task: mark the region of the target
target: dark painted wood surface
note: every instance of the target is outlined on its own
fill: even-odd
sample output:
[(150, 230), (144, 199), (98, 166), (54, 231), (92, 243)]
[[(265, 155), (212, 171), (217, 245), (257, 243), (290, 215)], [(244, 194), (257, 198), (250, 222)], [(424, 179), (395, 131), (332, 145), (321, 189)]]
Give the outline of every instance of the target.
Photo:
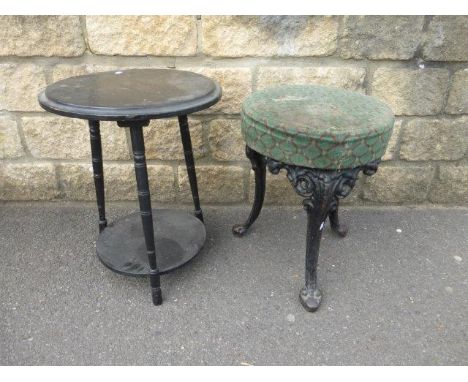
[(120, 70), (73, 77), (53, 83), (38, 95), (39, 102), (43, 108), (53, 113), (77, 118), (101, 120), (118, 120), (125, 121), (154, 119), (189, 114), (207, 108), (220, 100), (221, 96), (221, 88), (217, 82), (205, 76), (191, 72), (168, 69), (133, 69), (129, 70)]

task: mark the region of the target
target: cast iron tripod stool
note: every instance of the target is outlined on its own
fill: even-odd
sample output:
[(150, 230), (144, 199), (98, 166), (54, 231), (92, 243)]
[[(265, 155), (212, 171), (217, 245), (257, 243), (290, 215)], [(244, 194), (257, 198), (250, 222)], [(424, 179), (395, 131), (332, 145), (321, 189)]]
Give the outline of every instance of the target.
[(303, 206), (307, 213), (306, 250), (305, 273), (305, 286), (301, 289), (299, 297), (301, 303), (306, 310), (312, 312), (317, 310), (323, 297), (317, 285), (317, 267), (322, 230), (328, 216), (332, 230), (341, 237), (346, 236), (348, 230), (346, 226), (340, 224), (338, 215), (339, 199), (348, 196), (354, 187), (360, 171), (369, 176), (374, 174), (377, 170), (379, 161), (373, 161), (363, 166), (359, 166), (351, 169), (337, 170), (328, 170), (316, 169), (286, 164), (264, 156), (246, 145), (246, 155), (250, 160), (255, 176), (255, 192), (253, 205), (250, 214), (245, 223), (233, 226), (233, 233), (237, 236), (243, 236), (258, 217), (262, 208), (265, 194), (266, 182), (266, 167), (273, 174), (278, 174), (281, 169), (287, 170), (287, 176), (296, 193), (303, 197)]

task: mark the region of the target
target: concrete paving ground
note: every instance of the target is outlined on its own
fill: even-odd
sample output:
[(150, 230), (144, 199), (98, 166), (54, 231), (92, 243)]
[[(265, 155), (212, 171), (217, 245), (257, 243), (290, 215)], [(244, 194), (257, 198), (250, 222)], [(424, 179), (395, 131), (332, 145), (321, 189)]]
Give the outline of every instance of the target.
[[(106, 269), (95, 256), (96, 210), (93, 204), (66, 204), (0, 203), (0, 365), (82, 364), (217, 365), (311, 365), (318, 364), (341, 365), (355, 364), (374, 365), (468, 365), (468, 208), (343, 208), (342, 219), (350, 225), (349, 236), (341, 240), (325, 227), (319, 263), (319, 280), (324, 297), (319, 312), (307, 313), (298, 302), (298, 292), (303, 283), (305, 214), (300, 208), (266, 208), (249, 235), (241, 239), (231, 236), (230, 228), (233, 223), (242, 221), (249, 209), (242, 207), (206, 208), (207, 241), (203, 250), (190, 264), (162, 278), (165, 303), (159, 307), (152, 307), (147, 280), (121, 276)], [(111, 204), (108, 209), (111, 218), (124, 215), (135, 209), (135, 204)]]

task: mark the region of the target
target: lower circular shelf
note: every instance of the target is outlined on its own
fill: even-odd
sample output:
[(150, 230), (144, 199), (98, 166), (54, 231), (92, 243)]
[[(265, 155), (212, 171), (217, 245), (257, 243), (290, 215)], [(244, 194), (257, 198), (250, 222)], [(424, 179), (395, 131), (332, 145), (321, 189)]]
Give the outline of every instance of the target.
[[(198, 219), (185, 211), (162, 209), (154, 209), (153, 214), (153, 221), (157, 264), (161, 274), (167, 273), (180, 267), (192, 259), (203, 247), (206, 237), (205, 225)], [(105, 266), (118, 273), (133, 276), (147, 276), (150, 270), (146, 249), (140, 212), (136, 212), (117, 220), (104, 229), (100, 234), (96, 244), (96, 249), (98, 257)]]

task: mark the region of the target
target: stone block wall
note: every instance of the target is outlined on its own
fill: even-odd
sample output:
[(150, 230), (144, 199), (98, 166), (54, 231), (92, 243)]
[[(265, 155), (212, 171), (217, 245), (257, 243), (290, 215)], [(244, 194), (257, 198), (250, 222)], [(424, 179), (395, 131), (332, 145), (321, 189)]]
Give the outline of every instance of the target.
[[(278, 84), (327, 84), (373, 95), (388, 103), (397, 116), (394, 132), (379, 171), (373, 178), (362, 178), (347, 202), (355, 204), (468, 204), (468, 16), (462, 16), (173, 16), (0, 16), (0, 200), (94, 200), (94, 193), (88, 131), (85, 121), (63, 118), (44, 112), (36, 101), (37, 93), (48, 84), (70, 76), (107, 70), (135, 68), (173, 68), (196, 71), (218, 80), (223, 88), (223, 100), (209, 109), (191, 116), (190, 121), (202, 202), (206, 204), (248, 203), (252, 198), (253, 178), (244, 151), (240, 130), (239, 114), (242, 101), (252, 91)], [(163, 203), (189, 203), (190, 199), (177, 123), (173, 119), (154, 121), (144, 130), (153, 200)], [(106, 121), (102, 125), (106, 194), (110, 200), (135, 200), (136, 192), (128, 131)], [(299, 200), (283, 175), (268, 175), (267, 204), (294, 204)]]

